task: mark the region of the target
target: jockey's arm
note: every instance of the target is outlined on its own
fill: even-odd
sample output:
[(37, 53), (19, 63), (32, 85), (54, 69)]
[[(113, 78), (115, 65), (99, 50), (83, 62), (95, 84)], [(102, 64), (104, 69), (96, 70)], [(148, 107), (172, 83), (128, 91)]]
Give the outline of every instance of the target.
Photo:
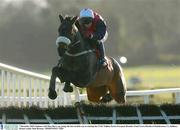
[(96, 26), (96, 30), (93, 35), (93, 38), (91, 39), (96, 40), (100, 40), (104, 38), (106, 31), (106, 23), (105, 25), (104, 21), (100, 20), (101, 21), (98, 21)]

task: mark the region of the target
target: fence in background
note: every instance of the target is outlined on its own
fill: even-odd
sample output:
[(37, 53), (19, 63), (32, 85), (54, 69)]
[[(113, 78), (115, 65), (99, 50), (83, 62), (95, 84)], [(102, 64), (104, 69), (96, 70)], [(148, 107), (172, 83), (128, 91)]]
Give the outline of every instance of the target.
[[(49, 106), (53, 106), (55, 107), (64, 105), (64, 106), (68, 105), (72, 105), (74, 102), (82, 100), (87, 100), (87, 98), (86, 94), (81, 94), (79, 93), (79, 89), (75, 88), (73, 93), (65, 93), (62, 91), (63, 85), (58, 80), (56, 83), (56, 89), (58, 96), (56, 100), (50, 100), (47, 95), (48, 95), (49, 82), (50, 78), (47, 76), (40, 74), (21, 69), (1, 63), (0, 64), (0, 105), (1, 107), (14, 106), (28, 106), (37, 105), (42, 108), (46, 108)], [(180, 103), (180, 88), (172, 88), (170, 89), (165, 89), (137, 91), (128, 91), (127, 93), (127, 97), (136, 96), (138, 96), (143, 97), (145, 105), (146, 103), (147, 105), (150, 101), (150, 96), (152, 95), (164, 93), (171, 93), (175, 95), (175, 103)]]

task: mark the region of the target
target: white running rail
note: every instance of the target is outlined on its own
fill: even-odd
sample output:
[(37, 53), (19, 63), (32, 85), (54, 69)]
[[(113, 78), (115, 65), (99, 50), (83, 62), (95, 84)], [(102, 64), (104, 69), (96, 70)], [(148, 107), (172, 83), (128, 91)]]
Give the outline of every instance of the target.
[[(56, 83), (56, 90), (58, 95), (57, 99), (53, 101), (48, 98), (48, 93), (49, 83), (50, 77), (40, 74), (32, 72), (18, 68), (8, 65), (1, 63), (0, 64), (0, 107), (17, 106), (21, 107), (22, 106), (28, 106), (37, 105), (42, 108), (52, 107), (52, 106), (56, 107), (60, 105), (72, 105), (75, 101), (86, 100), (87, 100), (87, 98), (86, 94), (79, 94), (79, 89), (74, 88), (74, 92), (71, 94), (62, 92), (63, 85), (58, 80)], [(171, 93), (175, 95), (175, 103), (180, 103), (180, 88), (172, 88), (168, 89), (149, 90), (135, 91), (129, 91), (127, 92), (127, 96), (138, 96), (143, 97), (145, 105), (146, 103), (147, 105), (150, 101), (150, 96), (153, 95), (163, 93)]]
[(37, 105), (40, 107), (44, 107), (53, 106), (55, 107), (59, 105), (69, 105), (71, 104), (71, 100), (69, 100), (70, 96), (70, 94), (64, 93), (62, 90), (63, 84), (61, 84), (58, 80), (56, 83), (56, 89), (58, 96), (56, 100), (52, 100), (48, 98), (48, 94), (49, 84), (50, 77), (40, 74), (32, 72), (18, 68), (8, 65), (1, 63), (0, 64), (0, 107), (15, 106), (20, 106), (18, 107), (25, 106), (30, 106)]

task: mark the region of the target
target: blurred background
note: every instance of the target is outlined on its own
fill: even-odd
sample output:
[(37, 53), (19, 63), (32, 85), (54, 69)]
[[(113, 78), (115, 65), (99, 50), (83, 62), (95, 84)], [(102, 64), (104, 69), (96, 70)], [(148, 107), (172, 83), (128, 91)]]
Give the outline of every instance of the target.
[(106, 54), (115, 58), (123, 67), (129, 90), (133, 89), (151, 89), (160, 88), (179, 87), (180, 81), (180, 0), (0, 0), (0, 62), (12, 65), (21, 68), (49, 75), (53, 66), (57, 64), (58, 56), (55, 41), (57, 37), (57, 30), (60, 23), (58, 15), (61, 14), (65, 16), (66, 14), (71, 15), (78, 15), (80, 10), (83, 8), (91, 8), (100, 14), (101, 14), (107, 23), (109, 37), (105, 44), (106, 50)]

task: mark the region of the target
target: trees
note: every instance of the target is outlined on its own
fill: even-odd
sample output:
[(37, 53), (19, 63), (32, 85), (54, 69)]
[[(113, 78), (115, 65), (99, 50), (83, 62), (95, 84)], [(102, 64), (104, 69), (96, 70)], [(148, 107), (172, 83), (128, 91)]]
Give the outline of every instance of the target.
[(48, 6), (46, 8), (42, 8), (30, 1), (25, 1), (22, 5), (17, 8), (10, 4), (6, 7), (0, 8), (0, 30), (0, 60), (19, 65), (34, 68), (49, 68), (58, 61), (58, 56), (56, 52), (55, 40), (57, 36), (57, 29), (60, 23), (58, 16), (61, 12), (62, 16), (66, 14), (73, 15), (78, 15), (81, 8), (88, 7), (92, 8), (101, 14), (107, 22), (109, 36), (107, 42), (105, 45), (107, 54), (114, 57), (125, 56), (128, 58), (128, 65), (150, 64), (161, 63), (166, 63), (168, 64), (172, 62), (180, 63), (179, 57), (180, 41), (179, 35), (180, 35), (180, 0), (153, 0), (149, 1), (137, 0), (102, 0), (95, 0), (97, 1), (89, 0), (86, 1), (82, 0), (53, 0), (51, 1), (46, 1)]

